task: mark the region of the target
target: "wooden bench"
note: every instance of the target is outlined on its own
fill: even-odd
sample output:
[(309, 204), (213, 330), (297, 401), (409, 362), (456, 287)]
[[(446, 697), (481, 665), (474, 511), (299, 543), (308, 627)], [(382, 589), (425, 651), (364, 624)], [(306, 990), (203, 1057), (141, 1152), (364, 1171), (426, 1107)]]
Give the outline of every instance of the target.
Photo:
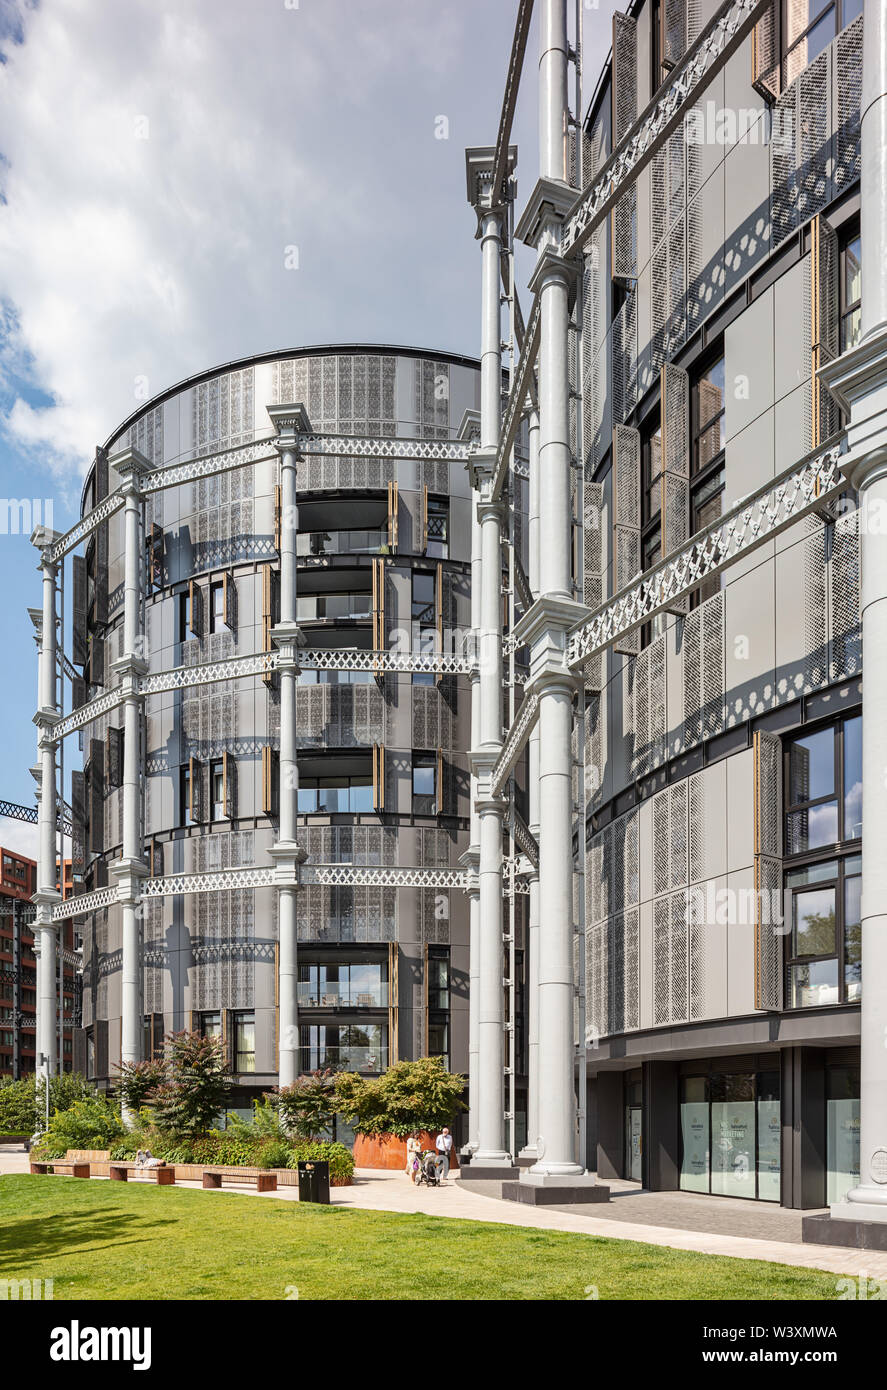
[(131, 1173), (142, 1174), (155, 1177), (157, 1185), (175, 1185), (175, 1168), (171, 1166), (158, 1166), (138, 1165), (132, 1162), (117, 1161), (109, 1163), (109, 1179), (117, 1181), (127, 1181)]
[(220, 1189), (225, 1181), (232, 1183), (254, 1183), (258, 1192), (277, 1191), (277, 1175), (273, 1172), (265, 1170), (233, 1168), (204, 1168), (202, 1183), (203, 1189)]
[(61, 1171), (69, 1172), (74, 1178), (90, 1178), (90, 1167), (88, 1162), (59, 1159), (41, 1161), (30, 1161), (30, 1174), (45, 1174), (50, 1172), (57, 1173)]

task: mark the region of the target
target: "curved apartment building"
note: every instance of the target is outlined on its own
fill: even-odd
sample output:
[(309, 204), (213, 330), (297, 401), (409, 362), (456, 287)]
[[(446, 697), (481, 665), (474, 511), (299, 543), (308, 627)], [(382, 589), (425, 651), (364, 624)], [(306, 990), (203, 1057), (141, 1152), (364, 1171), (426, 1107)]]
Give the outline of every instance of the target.
[[(144, 637), (137, 645), (146, 693), (154, 673), (184, 668), (177, 688), (146, 696), (139, 773), (144, 860), (153, 879), (270, 865), (282, 834), (281, 724), (285, 671), (241, 675), (242, 661), (274, 650), (281, 619), (281, 536), (295, 525), (295, 619), (311, 663), (297, 662), (294, 696), (297, 755), (296, 838), (310, 864), (451, 869), (468, 845), (469, 674), (323, 666), (338, 649), (453, 652), (470, 624), (471, 492), (464, 461), (375, 457), (307, 453), (296, 460), (297, 519), (281, 490), (282, 457), (268, 408), (298, 401), (317, 433), (436, 442), (470, 437), (479, 399), (479, 366), (470, 359), (409, 349), (351, 346), (313, 348), (247, 359), (184, 382), (138, 410), (100, 451), (83, 493), (84, 515), (117, 489), (134, 459), (141, 470), (140, 532)], [(467, 1072), (468, 912), (464, 892), (450, 887), (348, 885), (345, 871), (295, 892), (298, 1033), (289, 1039), (295, 1073), (334, 1066), (375, 1074), (397, 1059), (436, 1053)], [(211, 890), (151, 896), (144, 878), (138, 925), (141, 937), (143, 1056), (155, 1052), (165, 1031), (189, 1027), (226, 1036), (241, 1105), (279, 1081), (280, 979), (279, 888), (240, 885), (237, 873)], [(125, 512), (118, 510), (91, 534), (83, 558), (74, 557), (73, 658), (83, 668), (74, 706), (116, 686), (125, 644)], [(74, 774), (75, 865), (88, 892), (112, 883), (124, 843), (124, 717), (119, 705), (81, 730), (84, 772)], [(83, 1019), (78, 1064), (100, 1082), (111, 1083), (122, 1048), (124, 923), (116, 903), (83, 920)], [(215, 455), (210, 475), (150, 493), (143, 483), (150, 470)], [(231, 661), (231, 668), (188, 685), (187, 669)]]
[[(589, 1168), (646, 1185), (816, 1207), (839, 1201), (859, 1173), (860, 886), (862, 837), (861, 646), (857, 494), (848, 487), (721, 573), (702, 533), (830, 439), (843, 425), (840, 405), (815, 373), (858, 340), (860, 327), (860, 90), (864, 24), (860, 0), (822, 4), (774, 3), (619, 202), (586, 251), (583, 357), (585, 477), (604, 520), (601, 547), (585, 547), (611, 595), (701, 535), (700, 564), (712, 572), (693, 594), (614, 645), (590, 704), (586, 758), (586, 924)], [(613, 52), (583, 126), (592, 177), (716, 13), (716, 4), (642, 2), (614, 19)], [(734, 538), (756, 524), (739, 517), (731, 523)]]

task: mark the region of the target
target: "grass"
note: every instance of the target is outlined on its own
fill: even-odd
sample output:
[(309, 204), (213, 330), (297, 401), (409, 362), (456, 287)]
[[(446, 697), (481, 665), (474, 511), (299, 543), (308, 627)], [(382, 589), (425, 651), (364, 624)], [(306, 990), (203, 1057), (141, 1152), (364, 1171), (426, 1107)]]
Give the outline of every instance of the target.
[(149, 1186), (130, 1186), (49, 1176), (11, 1175), (0, 1179), (0, 1278), (53, 1279), (55, 1300), (280, 1300), (296, 1285), (299, 1299), (348, 1300), (464, 1299), (469, 1300), (584, 1300), (594, 1285), (601, 1299), (658, 1300), (835, 1299), (837, 1275), (742, 1259), (708, 1256), (626, 1241), (426, 1216), (303, 1206), (251, 1196)]

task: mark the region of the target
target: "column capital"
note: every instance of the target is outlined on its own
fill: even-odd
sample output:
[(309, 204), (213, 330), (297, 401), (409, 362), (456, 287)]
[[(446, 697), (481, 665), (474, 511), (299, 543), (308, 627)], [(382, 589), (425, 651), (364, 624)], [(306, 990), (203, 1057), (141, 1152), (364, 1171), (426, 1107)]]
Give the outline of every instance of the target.
[(545, 282), (553, 279), (562, 282), (570, 292), (575, 290), (580, 268), (577, 260), (567, 259), (560, 255), (557, 248), (549, 245), (541, 251), (533, 272), (528, 282), (528, 287), (533, 294), (539, 293)]
[(275, 871), (275, 884), (278, 888), (299, 887), (299, 869), (308, 857), (306, 849), (295, 840), (289, 841), (278, 841), (268, 848), (267, 852), (274, 863)]
[(141, 678), (147, 675), (149, 668), (147, 660), (133, 653), (122, 656), (111, 663), (111, 670), (117, 673), (119, 678), (118, 687), (124, 698), (144, 698), (140, 686)]
[(306, 638), (304, 632), (297, 622), (281, 622), (276, 624), (271, 630), (270, 636), (280, 653), (278, 668), (293, 667), (298, 671), (298, 650), (306, 645)]
[(848, 453), (842, 461), (842, 471), (857, 491), (887, 473), (887, 329), (882, 329), (865, 338), (856, 346), (820, 368), (817, 376), (851, 417), (847, 430)]
[(508, 185), (517, 163), (517, 146), (509, 145), (505, 173), (505, 189), (494, 190), (492, 184), (496, 151), (496, 146), (470, 147), (465, 149), (466, 179), (466, 191), (468, 203), (476, 211), (478, 218), (477, 238), (482, 235), (482, 222), (484, 217), (494, 214), (500, 217), (504, 211), (503, 191), (508, 197)]
[(281, 454), (285, 452), (298, 452), (298, 436), (310, 432), (311, 427), (306, 407), (300, 402), (268, 406), (267, 411), (277, 437), (271, 441)]
[(521, 241), (535, 249), (541, 233), (549, 225), (563, 223), (576, 200), (576, 191), (562, 181), (548, 178), (539, 178), (529, 197), (526, 207), (515, 228), (515, 239)]
[(120, 481), (121, 489), (125, 496), (139, 496), (142, 475), (152, 472), (152, 466), (148, 459), (137, 449), (129, 447), (108, 459), (108, 467), (114, 469)]
[(475, 491), (482, 492), (489, 488), (494, 470), (497, 451), (495, 448), (478, 446), (471, 449), (466, 466), (468, 471), (470, 485)]
[(117, 881), (118, 891), (118, 903), (131, 904), (138, 902), (141, 898), (140, 881), (149, 876), (148, 866), (141, 858), (131, 857), (127, 858), (121, 857), (108, 865), (109, 873)]
[(30, 535), (30, 543), (40, 551), (40, 559), (38, 563), (38, 568), (43, 570), (50, 576), (54, 576), (59, 563), (51, 558), (51, 550), (54, 545), (61, 537), (61, 533), (46, 525), (37, 525)]
[(530, 647), (530, 676), (525, 688), (527, 692), (544, 687), (549, 689), (554, 682), (563, 683), (575, 691), (577, 684), (576, 677), (566, 663), (567, 634), (575, 625), (590, 616), (592, 610), (575, 600), (552, 594), (542, 594), (515, 625), (512, 635), (517, 645)]
[(36, 725), (38, 732), (38, 748), (49, 746), (53, 747), (58, 743), (58, 739), (53, 736), (53, 730), (61, 717), (57, 710), (41, 708), (33, 715), (32, 722)]

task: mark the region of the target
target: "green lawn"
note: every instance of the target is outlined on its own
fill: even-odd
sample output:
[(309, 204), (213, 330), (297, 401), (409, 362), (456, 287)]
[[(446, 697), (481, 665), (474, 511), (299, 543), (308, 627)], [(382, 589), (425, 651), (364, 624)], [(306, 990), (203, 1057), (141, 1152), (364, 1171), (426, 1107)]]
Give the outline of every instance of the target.
[(53, 1278), (55, 1299), (272, 1300), (293, 1296), (288, 1286), (296, 1286), (300, 1299), (527, 1299), (584, 1300), (595, 1285), (600, 1299), (834, 1299), (837, 1275), (764, 1263), (686, 1253), (632, 1242), (425, 1216), (302, 1206), (252, 1196), (18, 1174), (0, 1179), (0, 1278)]

